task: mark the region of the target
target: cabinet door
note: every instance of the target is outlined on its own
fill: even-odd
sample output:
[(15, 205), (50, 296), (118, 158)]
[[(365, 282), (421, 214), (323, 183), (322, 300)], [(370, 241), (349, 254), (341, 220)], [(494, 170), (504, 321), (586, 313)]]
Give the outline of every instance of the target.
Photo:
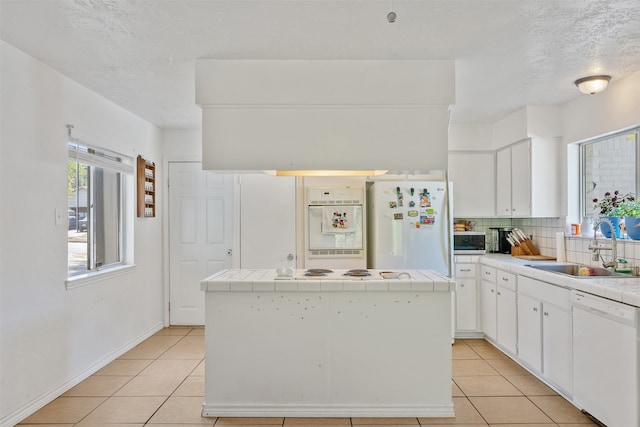
[(489, 217), (495, 215), (495, 155), (491, 153), (463, 153), (449, 152), (449, 177), (453, 185), (453, 212), (455, 217)]
[(482, 280), (481, 285), (481, 308), (482, 330), (486, 336), (494, 340), (496, 340), (496, 285), (493, 283)]
[(542, 321), (543, 327), (543, 373), (548, 379), (566, 391), (571, 394), (573, 390), (572, 367), (572, 314), (549, 303), (544, 303), (542, 307), (543, 311)]
[(512, 290), (498, 285), (497, 290), (497, 340), (498, 344), (513, 355), (517, 354), (517, 316), (516, 293)]
[(499, 216), (511, 216), (511, 194), (512, 190), (511, 185), (511, 171), (512, 167), (511, 160), (511, 148), (506, 148), (497, 151), (496, 158), (496, 214)]
[(296, 210), (295, 205), (296, 196), (295, 177), (277, 177), (264, 174), (246, 174), (241, 176), (240, 187), (240, 268), (260, 268), (295, 267), (296, 244), (295, 221)]
[(517, 334), (518, 340), (518, 357), (528, 366), (537, 372), (542, 373), (542, 331), (541, 308), (541, 302), (526, 295), (518, 294)]
[(477, 298), (476, 293), (477, 291), (476, 278), (456, 278), (457, 285), (456, 290), (456, 329), (463, 331), (473, 331), (477, 330)]
[(520, 217), (531, 215), (531, 160), (530, 141), (525, 141), (512, 145), (511, 150), (511, 215)]

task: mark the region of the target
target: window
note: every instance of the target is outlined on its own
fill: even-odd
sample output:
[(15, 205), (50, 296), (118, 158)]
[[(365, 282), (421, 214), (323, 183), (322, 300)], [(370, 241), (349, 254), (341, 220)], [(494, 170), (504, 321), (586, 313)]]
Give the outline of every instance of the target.
[(124, 226), (123, 210), (125, 187), (125, 182), (133, 172), (133, 164), (131, 158), (96, 147), (91, 147), (82, 141), (69, 137), (68, 147), (69, 151), (68, 172), (68, 207), (69, 211), (68, 236), (68, 275), (71, 277), (122, 264), (124, 260)]
[(640, 166), (638, 158), (640, 154), (638, 133), (639, 135), (640, 128), (636, 128), (586, 142), (580, 145), (581, 204), (582, 216), (592, 215), (597, 212), (592, 199), (596, 198), (600, 200), (606, 192), (618, 191), (622, 194), (632, 193), (638, 195), (640, 174), (638, 170)]

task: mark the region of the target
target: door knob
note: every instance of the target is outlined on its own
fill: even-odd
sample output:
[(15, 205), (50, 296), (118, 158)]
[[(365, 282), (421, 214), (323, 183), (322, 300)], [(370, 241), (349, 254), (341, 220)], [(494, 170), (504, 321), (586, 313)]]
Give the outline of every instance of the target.
[(292, 261), (294, 259), (294, 255), (290, 253), (287, 256), (287, 260)]
[(227, 251), (227, 255), (232, 255), (232, 249), (228, 249)]

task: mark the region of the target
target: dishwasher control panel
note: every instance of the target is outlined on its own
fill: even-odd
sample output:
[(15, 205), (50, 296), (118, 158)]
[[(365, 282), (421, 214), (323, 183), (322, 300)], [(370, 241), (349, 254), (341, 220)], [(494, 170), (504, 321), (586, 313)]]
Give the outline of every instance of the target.
[(594, 313), (611, 318), (617, 321), (626, 323), (634, 326), (637, 325), (637, 314), (638, 310), (636, 307), (588, 294), (578, 291), (573, 291), (572, 300), (573, 305)]

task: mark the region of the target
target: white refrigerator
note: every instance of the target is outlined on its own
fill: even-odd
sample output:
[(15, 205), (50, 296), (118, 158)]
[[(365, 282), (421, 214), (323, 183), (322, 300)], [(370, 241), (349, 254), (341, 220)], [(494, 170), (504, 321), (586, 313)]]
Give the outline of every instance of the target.
[(429, 269), (451, 277), (453, 261), (452, 248), (452, 220), (451, 185), (448, 192), (444, 181), (377, 181), (369, 184), (367, 192), (368, 256), (368, 268), (383, 269)]

